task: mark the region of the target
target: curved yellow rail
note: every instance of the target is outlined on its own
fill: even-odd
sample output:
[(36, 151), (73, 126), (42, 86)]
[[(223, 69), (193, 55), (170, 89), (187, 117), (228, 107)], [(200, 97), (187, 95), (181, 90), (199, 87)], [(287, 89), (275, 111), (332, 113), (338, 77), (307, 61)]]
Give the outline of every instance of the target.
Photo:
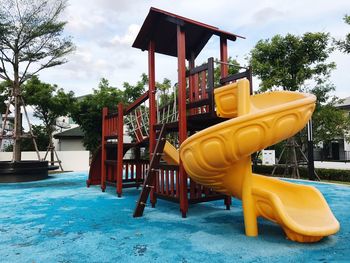
[(267, 93), (249, 96), (249, 80), (241, 80), (236, 83), (215, 90), (215, 98), (218, 116), (234, 118), (208, 128), (195, 134), (182, 143), (180, 149), (180, 158), (187, 172), (192, 179), (217, 191), (242, 199), (246, 234), (250, 236), (258, 235), (257, 222), (257, 217), (261, 216), (281, 225), (289, 239), (300, 242), (315, 242), (326, 236), (336, 233), (339, 229), (339, 224), (321, 193), (315, 187), (294, 184), (263, 176), (252, 174), (250, 154), (277, 143), (294, 135), (303, 128), (311, 117), (315, 107), (315, 96), (308, 94), (284, 91)]

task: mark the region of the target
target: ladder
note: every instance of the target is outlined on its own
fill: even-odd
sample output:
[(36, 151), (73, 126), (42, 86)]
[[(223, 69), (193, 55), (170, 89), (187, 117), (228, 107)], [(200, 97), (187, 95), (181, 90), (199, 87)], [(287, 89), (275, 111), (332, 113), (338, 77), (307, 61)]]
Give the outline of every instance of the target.
[(141, 192), (135, 208), (134, 211), (133, 217), (141, 217), (143, 214), (144, 209), (149, 195), (152, 188), (154, 188), (154, 184), (156, 175), (156, 172), (159, 167), (160, 161), (163, 154), (164, 147), (166, 142), (165, 133), (165, 124), (163, 124), (159, 134), (157, 142), (153, 153), (147, 174), (143, 184), (142, 190)]

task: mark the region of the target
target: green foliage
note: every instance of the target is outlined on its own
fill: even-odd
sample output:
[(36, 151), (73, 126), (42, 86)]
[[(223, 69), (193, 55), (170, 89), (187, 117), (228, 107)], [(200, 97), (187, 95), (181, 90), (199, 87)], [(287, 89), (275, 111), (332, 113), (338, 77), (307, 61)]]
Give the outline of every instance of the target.
[(350, 137), (346, 131), (350, 128), (350, 119), (348, 114), (344, 111), (335, 107), (337, 103), (342, 102), (336, 97), (331, 95), (330, 93), (335, 90), (334, 85), (327, 83), (321, 83), (314, 88), (309, 91), (317, 97), (316, 109), (313, 115), (313, 128), (314, 141), (316, 144), (320, 142), (326, 142), (332, 140), (336, 138), (344, 138), (349, 141)]
[[(66, 23), (58, 19), (60, 15), (66, 7), (66, 0), (49, 1), (35, 0), (30, 1), (26, 0), (8, 0), (0, 2), (0, 32), (1, 36), (0, 41), (0, 63), (0, 77), (6, 80), (18, 82), (20, 84), (24, 83), (29, 78), (43, 69), (59, 65), (66, 62), (64, 56), (74, 50), (74, 46), (69, 38), (63, 36), (63, 30)], [(19, 73), (19, 65), (25, 69)], [(16, 73), (20, 75), (16, 81)], [(34, 70), (29, 72), (30, 67)], [(13, 79), (10, 74), (14, 74)]]
[[(348, 33), (345, 37), (345, 39), (343, 40), (336, 40), (335, 42), (339, 49), (345, 53), (346, 53), (350, 54), (350, 33)], [(350, 25), (350, 15), (345, 15), (343, 19), (346, 24)]]
[[(299, 91), (307, 91), (316, 95), (317, 99), (316, 109), (313, 116), (314, 138), (315, 143), (331, 140), (342, 136), (346, 136), (346, 131), (349, 126), (349, 118), (340, 110), (336, 108), (337, 98), (331, 95), (335, 88), (328, 80), (331, 70), (335, 68), (335, 64), (327, 61), (329, 54), (332, 50), (329, 46), (329, 34), (321, 33), (306, 33), (301, 37), (288, 34), (284, 37), (277, 35), (270, 40), (260, 40), (251, 52), (251, 61), (253, 68), (253, 73), (259, 77), (262, 81), (260, 90), (265, 91), (269, 89), (283, 88), (284, 90)], [(296, 137), (300, 145), (305, 141), (305, 130)], [(315, 84), (314, 88), (310, 89), (305, 88), (306, 81), (313, 80)]]
[[(48, 146), (49, 138), (46, 132), (46, 130), (44, 126), (40, 125), (32, 125), (32, 130), (35, 137), (36, 143), (39, 151), (46, 151)], [(22, 151), (35, 151), (35, 146), (34, 148), (33, 140), (30, 138), (23, 138), (21, 142), (22, 147)], [(13, 145), (10, 145), (4, 149), (6, 150), (4, 151), (11, 152), (13, 151)]]
[(4, 114), (6, 110), (7, 107), (6, 102), (9, 96), (9, 89), (10, 85), (11, 85), (9, 81), (4, 81), (0, 82), (0, 114)]
[(136, 100), (139, 97), (145, 92), (145, 86), (149, 85), (148, 84), (148, 77), (144, 72), (141, 76), (141, 80), (136, 83), (136, 85), (132, 85), (127, 82), (124, 82), (123, 85), (124, 90), (123, 95), (123, 102), (127, 104), (129, 104)]
[(23, 85), (23, 95), (27, 104), (33, 106), (34, 110), (34, 116), (40, 119), (43, 123), (47, 134), (50, 139), (52, 134), (55, 130), (56, 119), (61, 116), (67, 115), (72, 109), (75, 100), (73, 91), (65, 93), (63, 89), (59, 89), (56, 85), (53, 85), (46, 83), (40, 81), (37, 76), (34, 76)]
[[(32, 130), (35, 137), (37, 146), (39, 151), (46, 151), (48, 146), (49, 141), (49, 137), (46, 131), (46, 130), (45, 126), (39, 125), (32, 125)], [(21, 145), (22, 147), (22, 151), (35, 151), (35, 150), (32, 139), (28, 138), (24, 138), (26, 139), (22, 139)]]
[(164, 78), (162, 83), (158, 82), (156, 84), (157, 89), (159, 96), (159, 106), (161, 107), (168, 104), (169, 103), (174, 100), (174, 92), (175, 91), (171, 90), (172, 86), (170, 79)]
[(261, 90), (264, 91), (271, 89), (281, 88), (284, 90), (289, 90), (293, 91), (300, 90), (307, 80), (314, 80), (318, 81), (323, 78), (329, 76), (331, 70), (335, 68), (335, 63), (327, 61), (329, 55), (332, 50), (329, 46), (329, 34), (323, 33), (306, 33), (302, 36), (296, 36), (289, 34), (285, 36), (277, 35), (271, 39), (257, 41), (258, 42), (251, 52), (250, 62), (253, 68), (253, 74), (257, 76), (261, 79)]
[[(238, 73), (240, 68), (240, 64), (236, 60), (231, 57), (229, 57), (228, 60), (228, 75), (230, 75)], [(214, 85), (215, 87), (220, 86), (221, 73), (221, 69), (220, 64), (218, 59), (215, 59), (214, 76)]]
[(84, 131), (84, 135), (83, 142), (85, 147), (90, 151), (94, 153), (97, 149), (101, 142), (102, 122), (102, 111), (103, 107), (107, 107), (111, 111), (116, 111), (118, 103), (123, 101), (124, 95), (122, 91), (118, 89), (111, 86), (106, 78), (102, 78), (98, 86), (98, 89), (94, 89), (93, 94), (85, 96), (76, 103), (71, 114), (72, 117), (75, 122), (80, 125), (81, 129)]

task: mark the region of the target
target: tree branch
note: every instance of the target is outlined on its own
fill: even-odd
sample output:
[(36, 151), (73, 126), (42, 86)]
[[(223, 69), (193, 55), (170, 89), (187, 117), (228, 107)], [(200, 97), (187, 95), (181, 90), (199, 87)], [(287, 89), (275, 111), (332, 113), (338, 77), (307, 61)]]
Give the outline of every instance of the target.
[(2, 66), (2, 71), (4, 74), (4, 75), (7, 79), (8, 80), (10, 81), (11, 80), (7, 73), (3, 58), (2, 56), (0, 59)]

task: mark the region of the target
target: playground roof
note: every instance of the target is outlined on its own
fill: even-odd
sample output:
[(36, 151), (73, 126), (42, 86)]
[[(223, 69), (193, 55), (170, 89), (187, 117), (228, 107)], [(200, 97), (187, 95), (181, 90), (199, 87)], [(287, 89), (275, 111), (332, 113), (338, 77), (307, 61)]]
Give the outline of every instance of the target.
[(149, 12), (132, 46), (144, 50), (148, 50), (149, 41), (153, 38), (155, 42), (155, 52), (163, 54), (177, 57), (177, 25), (183, 26), (186, 36), (186, 58), (189, 59), (193, 51), (195, 57), (200, 53), (210, 38), (214, 35), (221, 36), (227, 38), (228, 40), (235, 41), (237, 37), (244, 38), (244, 37), (223, 31), (218, 28), (180, 16), (158, 9), (151, 7)]

